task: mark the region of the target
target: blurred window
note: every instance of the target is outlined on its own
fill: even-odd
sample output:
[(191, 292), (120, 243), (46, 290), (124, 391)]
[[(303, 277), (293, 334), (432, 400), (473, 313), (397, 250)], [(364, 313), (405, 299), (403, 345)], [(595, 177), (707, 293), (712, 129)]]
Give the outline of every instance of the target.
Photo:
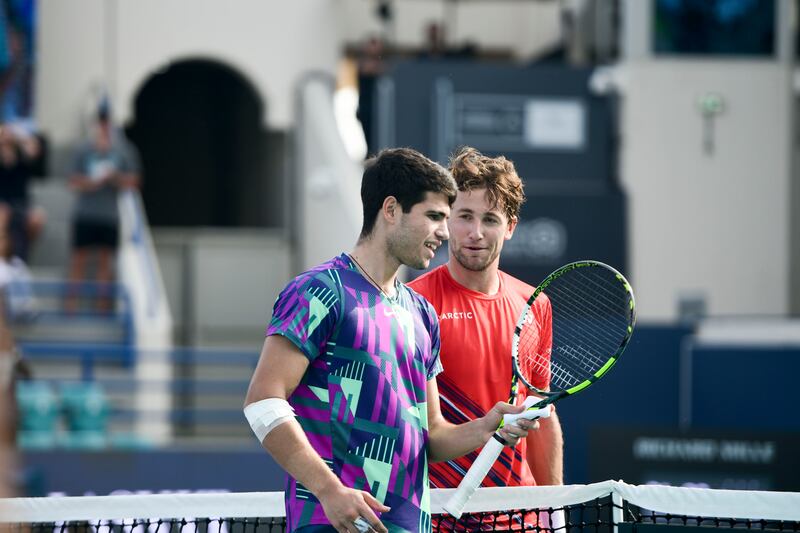
[(746, 56), (771, 56), (775, 54), (776, 16), (776, 0), (654, 0), (654, 50), (656, 54)]

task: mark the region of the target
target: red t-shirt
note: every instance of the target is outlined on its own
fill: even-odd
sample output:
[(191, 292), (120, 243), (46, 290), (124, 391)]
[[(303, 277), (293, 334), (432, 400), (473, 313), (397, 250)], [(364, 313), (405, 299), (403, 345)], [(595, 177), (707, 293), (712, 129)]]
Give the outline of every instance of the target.
[[(496, 294), (488, 295), (465, 288), (453, 279), (446, 265), (442, 265), (407, 284), (431, 302), (439, 317), (441, 341), (441, 361), (445, 371), (436, 376), (444, 418), (454, 423), (462, 423), (482, 416), (499, 401), (508, 401), (512, 375), (511, 348), (514, 328), (524, 306), (536, 288), (499, 271), (500, 286)], [(481, 486), (512, 486), (536, 484), (526, 459), (527, 442), (523, 439), (514, 449), (506, 447)], [(444, 488), (457, 487), (477, 455), (476, 451), (458, 459), (429, 465), (431, 485), (435, 487)], [(534, 303), (533, 318), (538, 326), (534, 331), (538, 333), (538, 353), (549, 353), (552, 337), (550, 304), (546, 298), (540, 298)], [(533, 384), (539, 388), (547, 388), (548, 375), (535, 377)], [(529, 393), (521, 382), (518, 403)]]

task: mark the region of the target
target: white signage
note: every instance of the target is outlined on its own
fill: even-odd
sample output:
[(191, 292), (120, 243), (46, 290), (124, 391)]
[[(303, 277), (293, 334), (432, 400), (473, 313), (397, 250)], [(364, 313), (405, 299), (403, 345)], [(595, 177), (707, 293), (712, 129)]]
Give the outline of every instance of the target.
[(582, 101), (576, 100), (531, 99), (525, 103), (525, 129), (524, 134), (526, 142), (532, 147), (542, 149), (581, 150), (585, 147), (586, 133), (586, 111)]

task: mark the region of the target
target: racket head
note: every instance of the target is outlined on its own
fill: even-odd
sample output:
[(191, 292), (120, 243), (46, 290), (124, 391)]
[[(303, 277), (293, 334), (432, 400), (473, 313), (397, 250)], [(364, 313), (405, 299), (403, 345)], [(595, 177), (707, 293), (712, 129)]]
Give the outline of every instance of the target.
[[(606, 374), (622, 354), (632, 335), (635, 323), (635, 301), (632, 288), (624, 276), (611, 266), (598, 261), (586, 260), (567, 264), (553, 272), (542, 281), (528, 300), (516, 324), (512, 346), (513, 372), (528, 388), (547, 399), (549, 403), (561, 397), (579, 392)], [(545, 342), (548, 337), (552, 339), (551, 343)], [(551, 323), (550, 332), (545, 328)]]

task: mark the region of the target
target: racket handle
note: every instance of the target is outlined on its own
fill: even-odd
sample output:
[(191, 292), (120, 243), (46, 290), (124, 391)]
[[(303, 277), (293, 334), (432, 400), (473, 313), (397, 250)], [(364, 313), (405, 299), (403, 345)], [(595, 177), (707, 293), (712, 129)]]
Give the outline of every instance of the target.
[(531, 420), (541, 418), (548, 418), (551, 412), (549, 404), (539, 408), (533, 407), (540, 402), (540, 398), (533, 396), (529, 396), (523, 404), (527, 409), (521, 413), (515, 414), (505, 414), (503, 418), (503, 425), (507, 425), (515, 423), (519, 419), (527, 419)]
[(504, 446), (502, 439), (497, 433), (486, 444), (462, 480), (455, 492), (443, 507), (445, 511), (457, 519), (460, 517), (466, 504), (479, 486), (487, 474), (489, 470), (503, 450)]

